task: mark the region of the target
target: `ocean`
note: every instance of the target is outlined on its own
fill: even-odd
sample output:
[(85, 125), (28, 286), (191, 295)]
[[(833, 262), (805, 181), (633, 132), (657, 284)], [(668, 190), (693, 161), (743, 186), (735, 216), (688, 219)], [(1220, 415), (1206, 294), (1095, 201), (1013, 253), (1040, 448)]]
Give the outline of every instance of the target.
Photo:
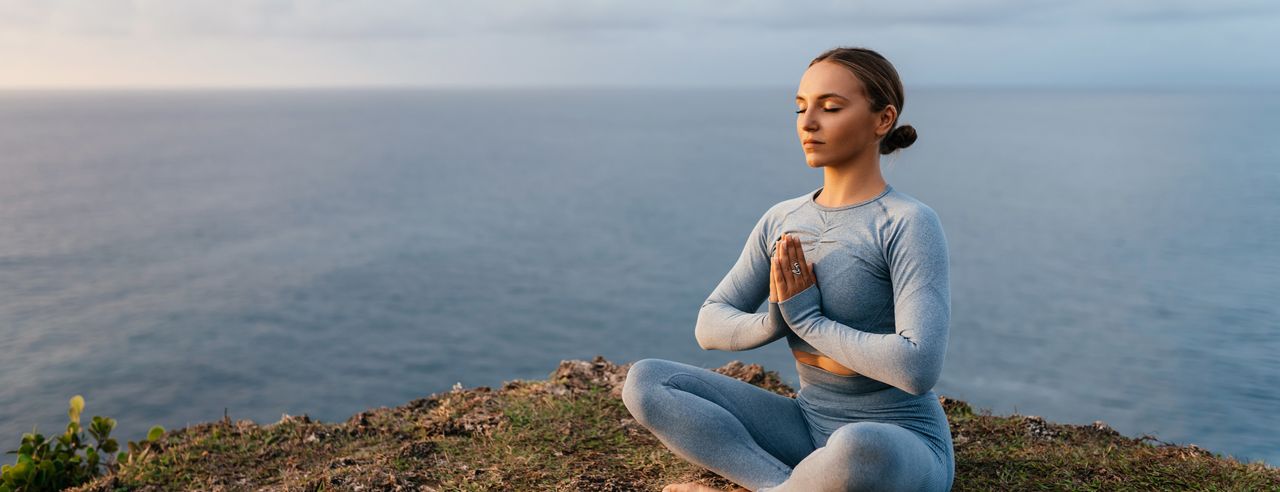
[[(619, 363), (655, 356), (712, 368), (734, 359), (764, 365), (798, 388), (793, 358), (783, 341), (745, 352), (703, 351), (692, 336), (698, 308), (735, 261), (753, 224), (770, 205), (822, 186), (822, 170), (807, 167), (795, 131), (794, 87), (759, 88), (389, 89), (58, 91), (0, 91), (0, 440), (12, 450), (34, 426), (48, 437), (66, 429), (68, 399), (83, 394), (86, 414), (117, 418), (116, 438), (137, 441), (156, 423), (170, 429), (228, 417), (272, 424), (286, 413), (335, 423), (367, 408), (394, 406), (461, 384), (467, 387), (546, 377), (561, 360), (602, 356)], [(1280, 465), (1280, 143), (1280, 91), (908, 87), (900, 122), (918, 128), (916, 144), (881, 160), (886, 181), (937, 210), (950, 243), (953, 316), (944, 373), (934, 391), (1001, 414), (1016, 413), (1081, 425), (1100, 419), (1120, 431)]]

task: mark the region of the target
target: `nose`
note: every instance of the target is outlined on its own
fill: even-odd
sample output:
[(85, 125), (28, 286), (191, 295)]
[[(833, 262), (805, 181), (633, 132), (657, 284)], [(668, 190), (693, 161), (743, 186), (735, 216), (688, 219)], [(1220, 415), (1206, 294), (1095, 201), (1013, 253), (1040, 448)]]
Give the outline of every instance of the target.
[(818, 129), (816, 118), (812, 116), (813, 111), (807, 111), (801, 115), (801, 119), (800, 123), (802, 129), (812, 132)]

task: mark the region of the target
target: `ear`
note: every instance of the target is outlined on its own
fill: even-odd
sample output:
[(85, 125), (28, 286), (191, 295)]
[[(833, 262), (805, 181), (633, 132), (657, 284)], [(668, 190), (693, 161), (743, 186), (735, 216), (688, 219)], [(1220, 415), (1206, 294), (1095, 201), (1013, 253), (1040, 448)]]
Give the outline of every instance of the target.
[(882, 136), (887, 135), (897, 117), (897, 109), (894, 105), (889, 104), (880, 112), (876, 127), (876, 132)]

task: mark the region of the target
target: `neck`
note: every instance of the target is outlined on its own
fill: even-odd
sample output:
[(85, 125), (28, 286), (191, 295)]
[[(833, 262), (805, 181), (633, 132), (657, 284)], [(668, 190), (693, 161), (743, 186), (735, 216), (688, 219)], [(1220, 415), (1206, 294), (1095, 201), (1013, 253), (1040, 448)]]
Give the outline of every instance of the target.
[(835, 166), (824, 166), (824, 182), (822, 190), (814, 200), (822, 206), (837, 207), (867, 200), (876, 196), (884, 190), (886, 182), (881, 174), (878, 152), (865, 152), (850, 162)]

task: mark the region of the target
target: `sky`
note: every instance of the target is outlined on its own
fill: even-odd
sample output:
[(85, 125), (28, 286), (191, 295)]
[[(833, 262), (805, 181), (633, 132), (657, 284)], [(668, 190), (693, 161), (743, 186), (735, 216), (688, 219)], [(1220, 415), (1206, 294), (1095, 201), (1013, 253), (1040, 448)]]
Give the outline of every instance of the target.
[(892, 61), (907, 86), (1152, 87), (1280, 87), (1280, 0), (968, 0), (964, 1), (654, 0), (619, 2), (587, 0), (0, 0), (0, 88), (328, 87), (333, 86), (795, 86), (811, 58), (836, 45), (872, 48)]

